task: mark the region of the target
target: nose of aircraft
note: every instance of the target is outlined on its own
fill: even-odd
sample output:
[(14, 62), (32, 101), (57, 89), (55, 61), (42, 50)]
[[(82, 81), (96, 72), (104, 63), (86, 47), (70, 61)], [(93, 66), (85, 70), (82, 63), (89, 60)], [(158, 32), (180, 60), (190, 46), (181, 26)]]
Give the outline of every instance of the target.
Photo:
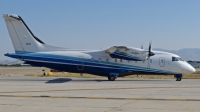
[(192, 67), (189, 63), (187, 69), (187, 70), (189, 73), (193, 73), (197, 71), (193, 68), (195, 67)]

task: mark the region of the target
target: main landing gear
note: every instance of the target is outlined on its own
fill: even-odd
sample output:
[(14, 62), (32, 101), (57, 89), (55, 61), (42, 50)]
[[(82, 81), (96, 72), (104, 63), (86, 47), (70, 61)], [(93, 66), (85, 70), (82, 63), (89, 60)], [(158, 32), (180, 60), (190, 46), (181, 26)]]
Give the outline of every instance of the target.
[(110, 73), (108, 77), (108, 80), (111, 81), (115, 81), (115, 80), (119, 74), (117, 73)]
[(177, 74), (173, 76), (176, 78), (176, 81), (181, 81), (182, 77), (182, 74)]
[(116, 75), (110, 75), (109, 77), (108, 75), (108, 80), (111, 81), (115, 81), (116, 77)]

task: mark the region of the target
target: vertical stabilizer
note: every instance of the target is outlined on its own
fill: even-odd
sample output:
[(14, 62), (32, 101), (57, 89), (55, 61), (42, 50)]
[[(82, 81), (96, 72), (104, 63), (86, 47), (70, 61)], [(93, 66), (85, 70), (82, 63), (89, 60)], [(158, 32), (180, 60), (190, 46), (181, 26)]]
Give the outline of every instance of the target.
[(12, 14), (4, 14), (3, 17), (5, 20), (9, 34), (11, 39), (16, 53), (31, 52), (38, 52), (53, 51), (62, 50), (65, 48), (61, 48), (48, 45), (44, 44), (44, 42), (43, 42), (34, 35), (23, 20), (20, 16)]

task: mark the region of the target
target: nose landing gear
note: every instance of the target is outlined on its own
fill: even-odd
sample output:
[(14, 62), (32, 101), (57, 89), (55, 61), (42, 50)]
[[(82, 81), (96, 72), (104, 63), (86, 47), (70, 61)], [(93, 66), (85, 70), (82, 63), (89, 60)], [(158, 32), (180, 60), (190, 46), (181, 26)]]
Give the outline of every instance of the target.
[(176, 78), (176, 81), (181, 81), (182, 77), (182, 74), (177, 74), (173, 76)]

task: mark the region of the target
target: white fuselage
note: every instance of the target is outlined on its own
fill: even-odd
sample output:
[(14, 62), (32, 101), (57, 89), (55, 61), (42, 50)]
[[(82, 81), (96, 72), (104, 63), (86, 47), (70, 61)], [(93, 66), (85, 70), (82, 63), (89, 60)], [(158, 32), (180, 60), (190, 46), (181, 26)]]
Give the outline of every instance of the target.
[[(185, 74), (194, 72), (195, 70), (191, 65), (184, 61), (180, 61), (180, 60), (176, 61), (172, 61), (172, 57), (180, 57), (176, 55), (169, 53), (157, 51), (154, 51), (155, 55), (150, 58), (149, 60), (141, 61), (132, 61), (120, 59), (113, 58), (103, 50), (95, 51), (96, 50), (90, 51), (79, 51), (67, 50), (65, 51), (60, 51), (44, 52), (30, 53), (26, 53), (14, 54), (20, 56), (21, 56), (22, 60), (29, 62), (46, 63), (53, 65), (54, 64), (61, 64), (69, 66), (77, 66), (77, 73), (78, 72), (83, 72), (90, 73), (90, 69), (89, 71), (87, 71), (86, 67), (95, 68), (102, 68), (98, 70), (111, 69), (123, 69), (127, 72), (128, 71), (129, 72), (141, 74), (166, 74), (172, 75), (177, 74)], [(132, 67), (140, 68), (144, 70), (144, 73), (139, 69), (139, 70), (134, 68), (134, 70)], [(67, 68), (66, 66), (66, 71), (71, 71)], [(45, 66), (45, 64), (43, 65), (38, 65), (41, 66)], [(53, 60), (55, 59), (61, 59), (59, 60)], [(50, 68), (55, 68), (53, 67), (49, 66)], [(70, 60), (74, 62), (72, 62), (68, 61)], [(126, 68), (122, 68), (120, 67), (125, 67)], [(118, 71), (114, 71), (112, 72), (116, 72)]]
[(3, 17), (5, 20), (7, 28), (15, 50), (15, 53), (11, 54), (4, 54), (6, 56), (22, 60), (29, 64), (36, 66), (42, 66), (50, 68), (68, 72), (85, 73), (90, 73), (96, 75), (104, 76), (108, 76), (109, 80), (114, 80), (118, 76), (122, 76), (134, 74), (162, 74), (177, 75), (191, 73), (195, 72), (194, 68), (186, 62), (182, 60), (179, 56), (170, 53), (158, 51), (151, 51), (151, 43), (149, 46), (149, 50), (142, 49), (123, 46), (113, 46), (108, 49), (104, 50), (78, 50), (62, 48), (48, 45), (43, 42), (33, 34), (29, 28), (20, 16), (11, 14), (4, 14)]

